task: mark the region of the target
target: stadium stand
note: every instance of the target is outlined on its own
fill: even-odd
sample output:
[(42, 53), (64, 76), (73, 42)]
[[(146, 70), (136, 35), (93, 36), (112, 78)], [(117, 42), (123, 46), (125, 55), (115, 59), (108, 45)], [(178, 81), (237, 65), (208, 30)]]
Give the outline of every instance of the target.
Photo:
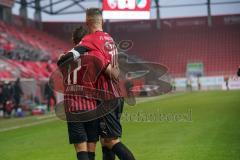
[[(108, 25), (111, 27), (105, 27), (110, 29), (108, 32), (114, 37), (117, 42), (124, 40), (132, 40), (134, 44), (131, 50), (128, 51), (128, 54), (147, 60), (160, 63), (168, 67), (170, 73), (175, 77), (186, 77), (187, 63), (203, 63), (204, 69), (204, 76), (234, 75), (239, 64), (240, 58), (240, 29), (239, 31), (240, 23), (240, 15), (228, 15), (224, 16), (217, 16), (213, 17), (213, 27), (208, 27), (206, 17), (183, 18), (162, 20), (161, 30), (157, 30), (155, 20), (118, 22), (113, 22)], [(44, 22), (43, 25), (44, 30), (62, 39), (69, 39), (70, 34), (72, 29), (81, 23), (48, 22)]]
[[(161, 30), (153, 29), (152, 26), (151, 21), (139, 22), (141, 25), (130, 22), (116, 22), (111, 24), (111, 34), (119, 41), (125, 39), (132, 40), (134, 44), (133, 48), (128, 53), (146, 60), (157, 62), (165, 65), (169, 68), (169, 72), (176, 77), (181, 77), (186, 75), (186, 67), (188, 62), (199, 62), (204, 64), (204, 76), (219, 75), (231, 75), (235, 73), (235, 71), (239, 64), (240, 56), (240, 37), (239, 24), (227, 25), (219, 24), (219, 17), (215, 17), (216, 25), (210, 28), (202, 25), (197, 26), (165, 27)], [(46, 77), (49, 75), (48, 70), (44, 70), (48, 63), (46, 62), (30, 62), (33, 61), (46, 61), (50, 59), (55, 62), (60, 52), (69, 48), (71, 48), (71, 44), (65, 40), (55, 37), (60, 37), (61, 30), (54, 36), (51, 35), (51, 30), (41, 31), (32, 27), (17, 27), (0, 21), (0, 30), (6, 32), (1, 32), (0, 39), (1, 52), (6, 51), (12, 51), (14, 53), (8, 63), (14, 64), (20, 68), (35, 67), (34, 71), (28, 71), (21, 69), (24, 77), (34, 76), (32, 77)], [(47, 24), (47, 28), (54, 28), (60, 24), (56, 23), (52, 23), (53, 27)], [(1, 75), (9, 76), (6, 71), (1, 71)], [(56, 66), (50, 63), (50, 70)], [(142, 27), (135, 29), (134, 24)], [(120, 26), (128, 26), (128, 30), (124, 28)], [(32, 72), (40, 73), (42, 74), (32, 74)], [(147, 24), (151, 24), (149, 29)], [(69, 34), (64, 36), (69, 38)], [(174, 20), (169, 21), (174, 23)], [(147, 41), (151, 43), (146, 43)], [(23, 62), (18, 60), (23, 60)]]
[(71, 47), (70, 44), (63, 41), (45, 32), (36, 29), (31, 27), (21, 27), (8, 24), (0, 20), (0, 55), (6, 58), (2, 59), (5, 63), (2, 62), (0, 68), (0, 74), (1, 78), (12, 78), (17, 76), (13, 73), (13, 69), (21, 71), (16, 75), (25, 78), (32, 78), (37, 79), (46, 78), (50, 76), (50, 74), (56, 67), (55, 63), (51, 63), (56, 61), (58, 57), (59, 53), (60, 53)]
[[(43, 32), (34, 28), (25, 26), (23, 27), (18, 26), (16, 27), (12, 25), (7, 24), (1, 21), (0, 22), (0, 30), (5, 34), (6, 40), (12, 43), (16, 48), (17, 52), (23, 51), (26, 57), (27, 52), (28, 54), (26, 58), (25, 56), (25, 59), (36, 60), (47, 60), (51, 57), (52, 60), (56, 60), (60, 51), (62, 51), (70, 47), (68, 44), (63, 41), (56, 38), (45, 32)], [(3, 36), (1, 33), (1, 37)]]
[(52, 63), (45, 62), (27, 61), (21, 61), (9, 59), (3, 59), (5, 60), (1, 60), (0, 71), (0, 77), (6, 79), (13, 79), (16, 77), (29, 78), (33, 78), (37, 80), (48, 78), (53, 70), (56, 68), (56, 65)]
[(207, 76), (215, 75), (234, 74), (237, 67), (239, 63), (240, 57), (240, 30), (236, 27), (217, 27), (213, 28), (199, 28), (191, 29), (191, 33), (188, 29), (175, 29), (159, 31), (157, 30), (153, 31), (143, 32), (140, 34), (136, 32), (118, 35), (125, 35), (120, 38), (133, 40), (134, 44), (133, 48), (131, 52), (141, 57), (141, 58), (166, 65), (169, 69), (170, 73), (176, 76), (185, 76), (187, 63), (192, 62), (200, 62), (204, 64), (204, 75)]

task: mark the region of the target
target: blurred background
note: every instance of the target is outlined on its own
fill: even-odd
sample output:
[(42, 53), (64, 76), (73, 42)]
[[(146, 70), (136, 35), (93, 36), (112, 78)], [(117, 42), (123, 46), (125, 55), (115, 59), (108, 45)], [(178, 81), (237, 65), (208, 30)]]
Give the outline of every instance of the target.
[[(145, 61), (158, 63), (167, 67), (172, 87), (171, 95), (186, 93), (186, 94), (198, 92), (211, 93), (240, 89), (240, 80), (236, 75), (240, 62), (240, 0), (135, 0), (0, 0), (0, 122), (10, 118), (21, 117), (28, 117), (31, 115), (42, 115), (54, 112), (54, 105), (60, 97), (49, 88), (48, 83), (49, 76), (56, 68), (56, 62), (60, 54), (72, 48), (71, 35), (72, 31), (80, 25), (84, 24), (86, 9), (92, 7), (103, 8), (104, 24), (104, 30), (109, 33), (114, 38), (117, 44), (123, 40), (129, 40), (133, 42), (132, 48), (123, 52), (133, 59), (140, 61)], [(144, 79), (138, 79), (133, 81), (133, 85), (139, 89), (139, 96), (144, 95), (144, 89), (149, 90), (154, 89), (144, 87)], [(239, 97), (239, 92), (235, 92), (234, 96)], [(234, 102), (233, 105), (238, 106), (240, 102)], [(9, 123), (2, 123), (3, 131), (4, 127)], [(190, 96), (185, 100), (191, 100)], [(141, 153), (141, 149), (135, 151)], [(199, 98), (204, 101), (204, 97)], [(210, 103), (214, 104), (215, 100)]]
[[(174, 91), (197, 90), (224, 89), (240, 89), (239, 81), (233, 78), (240, 63), (240, 32), (239, 28), (240, 22), (240, 1), (218, 0), (174, 0), (170, 1), (164, 0), (153, 0), (134, 1), (123, 1), (107, 0), (103, 1), (91, 0), (86, 1), (82, 0), (71, 0), (67, 1), (59, 0), (1, 0), (0, 5), (0, 63), (0, 76), (2, 95), (1, 102), (5, 107), (7, 101), (14, 103), (14, 84), (18, 77), (20, 80), (21, 91), (17, 91), (16, 96), (23, 109), (27, 110), (34, 106), (44, 104), (52, 105), (56, 102), (56, 97), (46, 85), (49, 76), (56, 68), (56, 61), (60, 53), (66, 51), (72, 47), (71, 37), (71, 33), (75, 28), (84, 23), (86, 9), (90, 7), (98, 7), (103, 8), (103, 13), (105, 20), (104, 30), (112, 35), (117, 43), (123, 40), (131, 40), (133, 43), (133, 47), (125, 53), (132, 57), (146, 61), (159, 63), (167, 67), (171, 77), (171, 81)], [(141, 80), (137, 80), (136, 85), (141, 88)], [(11, 91), (3, 90), (9, 88)]]

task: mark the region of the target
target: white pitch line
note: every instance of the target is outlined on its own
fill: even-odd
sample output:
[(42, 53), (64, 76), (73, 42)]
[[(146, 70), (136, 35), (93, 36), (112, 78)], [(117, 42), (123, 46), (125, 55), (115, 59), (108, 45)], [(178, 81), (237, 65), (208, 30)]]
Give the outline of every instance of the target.
[[(47, 116), (37, 117), (37, 120), (41, 120), (42, 121), (40, 121), (26, 124), (12, 127), (0, 129), (0, 133), (3, 132), (4, 132), (17, 129), (24, 128), (37, 125), (49, 122), (58, 119), (53, 115), (45, 115)], [(142, 103), (153, 100), (165, 98), (174, 96), (183, 95), (181, 94), (168, 94), (170, 95), (160, 96), (155, 97), (143, 98), (138, 98), (137, 103)], [(44, 120), (41, 119), (46, 119)]]
[(9, 131), (21, 128), (24, 128), (37, 125), (49, 122), (57, 119), (55, 118), (51, 118), (53, 119), (49, 119), (36, 122), (26, 124), (12, 127), (0, 129), (0, 133), (3, 132)]
[(50, 115), (46, 115), (37, 117), (37, 120), (49, 119), (50, 118), (56, 117), (55, 113), (53, 114), (52, 112)]
[(183, 95), (185, 93), (172, 93), (170, 94), (163, 95), (152, 97), (148, 97), (140, 98), (136, 98), (137, 103), (142, 103), (152, 101), (152, 100), (163, 99), (171, 97), (175, 97)]

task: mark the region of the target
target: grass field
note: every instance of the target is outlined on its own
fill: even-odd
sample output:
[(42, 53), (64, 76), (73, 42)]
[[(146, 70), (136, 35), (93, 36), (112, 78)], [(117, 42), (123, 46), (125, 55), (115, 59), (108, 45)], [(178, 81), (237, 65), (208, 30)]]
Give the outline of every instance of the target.
[[(211, 91), (207, 92), (182, 93), (164, 96), (140, 103), (134, 107), (126, 107), (123, 117), (123, 126), (124, 132), (122, 140), (130, 147), (138, 160), (234, 160), (240, 160), (240, 91)], [(65, 123), (55, 118), (47, 117), (48, 118), (31, 117), (26, 119), (18, 119), (0, 120), (0, 160), (75, 160), (75, 154), (72, 146), (68, 144), (67, 132)], [(98, 146), (97, 153), (97, 160), (101, 159), (100, 145)], [(18, 129), (16, 126), (20, 126)]]

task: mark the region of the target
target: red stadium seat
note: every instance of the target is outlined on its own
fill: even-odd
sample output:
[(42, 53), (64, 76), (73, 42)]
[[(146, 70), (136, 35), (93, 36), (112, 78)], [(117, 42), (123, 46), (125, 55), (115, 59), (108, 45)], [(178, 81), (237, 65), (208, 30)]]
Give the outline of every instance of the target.
[(235, 26), (217, 26), (214, 28), (200, 27), (191, 29), (191, 30), (183, 28), (177, 28), (166, 30), (157, 30), (145, 31), (140, 34), (137, 32), (126, 32), (121, 34), (117, 33), (112, 33), (112, 37), (117, 37), (120, 39), (128, 39), (133, 41), (134, 43), (133, 49), (129, 51), (129, 54), (133, 54), (138, 56), (146, 60), (160, 63), (166, 65), (169, 69), (170, 73), (176, 76), (186, 76), (186, 67), (188, 62), (200, 62), (204, 64), (204, 75), (234, 74), (235, 73), (240, 61), (240, 30)]

